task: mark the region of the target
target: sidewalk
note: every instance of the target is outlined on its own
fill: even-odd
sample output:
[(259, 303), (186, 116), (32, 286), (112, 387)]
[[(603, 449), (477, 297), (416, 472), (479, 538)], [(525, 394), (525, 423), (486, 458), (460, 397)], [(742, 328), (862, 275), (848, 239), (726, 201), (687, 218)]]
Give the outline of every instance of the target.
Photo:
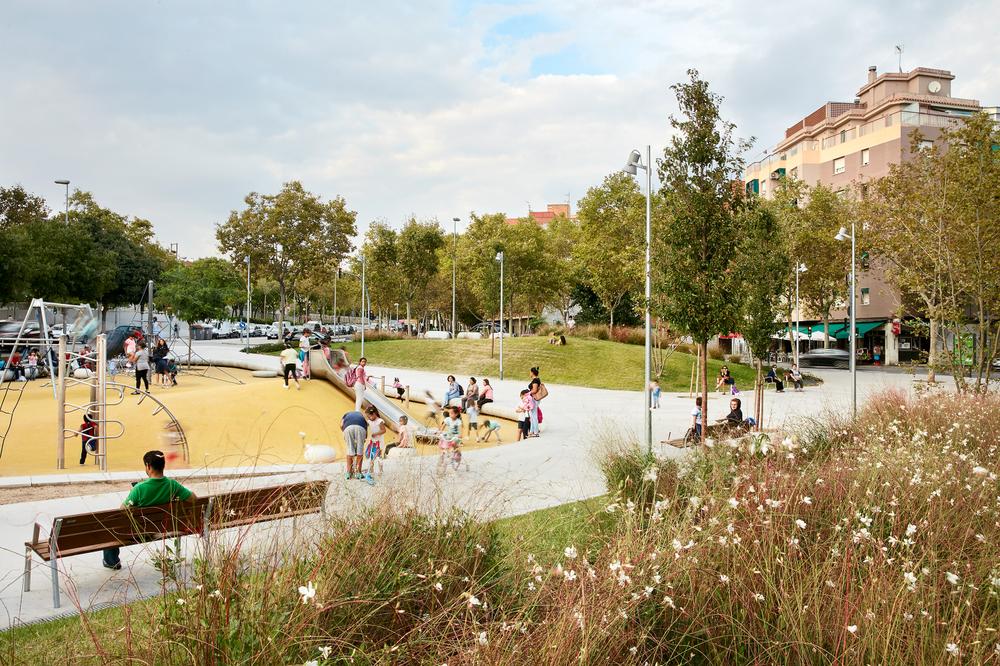
[[(460, 507), (487, 518), (512, 515), (605, 493), (605, 488), (591, 451), (601, 432), (629, 433), (639, 439), (643, 422), (643, 396), (639, 393), (548, 384), (550, 395), (542, 404), (545, 416), (540, 438), (465, 453), (468, 468), (439, 479), (435, 472), (435, 456), (389, 457), (385, 475), (373, 489), (358, 481), (345, 482), (340, 464), (320, 466), (304, 471), (289, 470), (287, 474), (191, 485), (199, 493), (246, 484), (257, 486), (309, 478), (332, 478), (327, 504), (329, 512), (342, 512), (387, 501), (412, 503), (424, 507)], [(124, 572), (111, 573), (101, 567), (99, 554), (70, 557), (60, 563), (65, 594), (63, 609), (52, 609), (48, 567), (35, 558), (31, 593), (21, 593), (24, 547), (35, 521), (49, 529), (53, 517), (119, 506), (125, 493), (106, 494), (0, 506), (0, 601), (7, 616), (0, 615), (0, 625), (52, 618), (74, 609), (70, 598), (75, 594), (83, 610), (157, 593), (159, 578), (149, 563), (150, 544), (123, 549)], [(799, 393), (765, 393), (765, 426), (777, 427), (796, 417), (849, 410), (850, 374), (836, 370), (813, 370), (826, 383)], [(653, 412), (653, 442), (681, 435), (689, 424), (693, 400), (686, 395), (666, 394), (661, 398), (662, 408)], [(197, 342), (194, 349), (208, 361), (254, 369), (274, 369), (276, 357), (243, 353), (231, 345)], [(446, 373), (386, 368), (370, 357), (369, 374), (395, 376), (416, 389), (429, 389), (436, 395), (443, 394)], [(858, 373), (858, 404), (873, 392), (889, 388), (912, 390), (912, 377), (900, 374)], [(514, 404), (523, 382), (490, 378), (498, 405)], [(709, 398), (709, 419), (721, 418), (728, 412), (729, 397), (715, 393)], [(290, 520), (252, 528), (264, 534), (292, 533)], [(655, 444), (663, 456), (678, 457), (685, 451)], [(196, 538), (184, 539), (183, 551), (190, 557), (197, 545)], [(744, 394), (744, 414), (752, 413), (751, 391)]]

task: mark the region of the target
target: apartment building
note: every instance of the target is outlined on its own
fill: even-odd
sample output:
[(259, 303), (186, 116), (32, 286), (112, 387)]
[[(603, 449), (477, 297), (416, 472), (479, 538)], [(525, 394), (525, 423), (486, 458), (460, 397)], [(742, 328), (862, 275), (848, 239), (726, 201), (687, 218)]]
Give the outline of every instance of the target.
[[(567, 202), (557, 204), (548, 204), (545, 211), (538, 211), (530, 210), (529, 215), (531, 219), (544, 228), (554, 219), (559, 216), (570, 218), (570, 206)], [(522, 218), (507, 218), (506, 222), (509, 224), (517, 224)]]
[[(908, 72), (891, 72), (879, 74), (873, 65), (868, 70), (867, 79), (851, 102), (829, 101), (787, 128), (784, 137), (770, 154), (746, 167), (744, 177), (746, 189), (769, 199), (782, 177), (796, 178), (810, 185), (821, 183), (846, 195), (852, 187), (888, 174), (890, 165), (908, 158), (913, 131), (918, 130), (927, 143), (939, 138), (941, 129), (983, 108), (977, 100), (952, 96), (952, 86), (955, 76), (948, 70), (919, 67)], [(928, 342), (894, 319), (899, 307), (899, 296), (886, 285), (878, 269), (866, 270), (859, 268), (858, 319), (859, 348), (870, 353), (880, 346), (886, 363), (892, 364), (917, 358)], [(838, 324), (830, 330), (841, 346), (848, 346), (849, 332), (843, 322), (849, 314), (845, 308), (832, 313)], [(821, 324), (807, 312), (802, 311), (803, 333), (816, 339)], [(993, 107), (985, 110), (996, 117), (998, 109)]]

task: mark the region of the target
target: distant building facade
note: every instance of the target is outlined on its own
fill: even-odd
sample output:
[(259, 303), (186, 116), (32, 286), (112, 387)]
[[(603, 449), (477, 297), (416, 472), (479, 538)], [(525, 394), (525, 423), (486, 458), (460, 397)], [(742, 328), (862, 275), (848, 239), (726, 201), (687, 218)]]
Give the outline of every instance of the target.
[[(984, 110), (995, 117), (1000, 116), (996, 107), (983, 108), (978, 100), (955, 97), (952, 93), (953, 74), (947, 70), (919, 67), (908, 72), (890, 72), (879, 75), (874, 65), (868, 69), (867, 79), (852, 102), (829, 101), (788, 128), (773, 152), (762, 159), (747, 165), (744, 175), (745, 189), (766, 198), (772, 197), (782, 177), (795, 178), (811, 185), (822, 184), (845, 195), (854, 184), (863, 188), (865, 182), (888, 174), (891, 165), (905, 160), (909, 154), (912, 133), (918, 129), (924, 141), (932, 142), (940, 136), (941, 130), (965, 116)], [(878, 347), (884, 362), (891, 364), (916, 359), (927, 347), (927, 341), (893, 319), (899, 309), (899, 296), (884, 282), (880, 271), (858, 267), (858, 320), (859, 348), (870, 354)], [(847, 346), (849, 334), (844, 323), (848, 315), (846, 304), (832, 313), (831, 331), (842, 346)], [(809, 313), (802, 312), (803, 333), (814, 334), (822, 328), (822, 322), (805, 319)]]
[[(548, 204), (546, 210), (542, 211), (533, 211), (529, 210), (529, 218), (537, 223), (544, 228), (555, 218), (561, 216), (572, 219), (570, 215), (570, 207), (569, 203), (560, 203), (558, 204)], [(507, 217), (507, 224), (517, 224), (522, 218), (515, 218)]]

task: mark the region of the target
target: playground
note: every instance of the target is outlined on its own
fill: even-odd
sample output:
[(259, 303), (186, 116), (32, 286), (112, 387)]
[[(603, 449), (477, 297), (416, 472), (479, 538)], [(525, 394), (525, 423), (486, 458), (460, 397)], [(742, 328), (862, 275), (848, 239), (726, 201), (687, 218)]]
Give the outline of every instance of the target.
[[(332, 384), (319, 378), (302, 382), (302, 390), (283, 390), (281, 378), (257, 378), (250, 371), (226, 368), (224, 376), (219, 370), (179, 375), (177, 387), (151, 386), (153, 395), (163, 402), (181, 425), (189, 445), (190, 464), (177, 461), (176, 467), (206, 468), (229, 467), (251, 468), (266, 465), (304, 463), (303, 443), (331, 444), (337, 451), (337, 462), (343, 461), (344, 446), (339, 424), (342, 414), (353, 409), (355, 402)], [(0, 476), (85, 473), (99, 470), (90, 455), (85, 465), (79, 465), (80, 437), (65, 440), (65, 470), (56, 470), (56, 407), (49, 382), (38, 380), (26, 383), (0, 461)], [(144, 396), (135, 396), (126, 391), (121, 404), (108, 407), (107, 420), (122, 422), (121, 436), (113, 439), (110, 423), (107, 444), (109, 471), (141, 470), (142, 454), (153, 448), (168, 449), (163, 440), (169, 420), (162, 411), (155, 415), (156, 403)], [(67, 402), (80, 404), (87, 400), (88, 388), (78, 385), (67, 388)], [(411, 402), (411, 423), (424, 423), (425, 405)], [(502, 441), (514, 442), (515, 424), (503, 422)], [(438, 448), (433, 445), (417, 445), (417, 455), (437, 454)], [(465, 450), (489, 447), (478, 443), (466, 437)], [(78, 429), (80, 425), (67, 416), (67, 428)], [(119, 377), (120, 383), (127, 384), (132, 377)], [(396, 441), (393, 433), (387, 434), (387, 442)]]

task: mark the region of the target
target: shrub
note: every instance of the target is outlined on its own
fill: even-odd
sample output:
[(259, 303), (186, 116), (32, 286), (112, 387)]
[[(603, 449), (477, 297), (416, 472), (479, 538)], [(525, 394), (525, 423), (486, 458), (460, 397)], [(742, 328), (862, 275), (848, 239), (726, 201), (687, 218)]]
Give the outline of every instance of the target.
[(711, 359), (720, 361), (724, 359), (725, 355), (721, 348), (717, 346), (708, 346), (707, 351), (708, 357)]
[(730, 364), (738, 364), (742, 362), (744, 356), (737, 354), (732, 354), (725, 357), (727, 362)]

